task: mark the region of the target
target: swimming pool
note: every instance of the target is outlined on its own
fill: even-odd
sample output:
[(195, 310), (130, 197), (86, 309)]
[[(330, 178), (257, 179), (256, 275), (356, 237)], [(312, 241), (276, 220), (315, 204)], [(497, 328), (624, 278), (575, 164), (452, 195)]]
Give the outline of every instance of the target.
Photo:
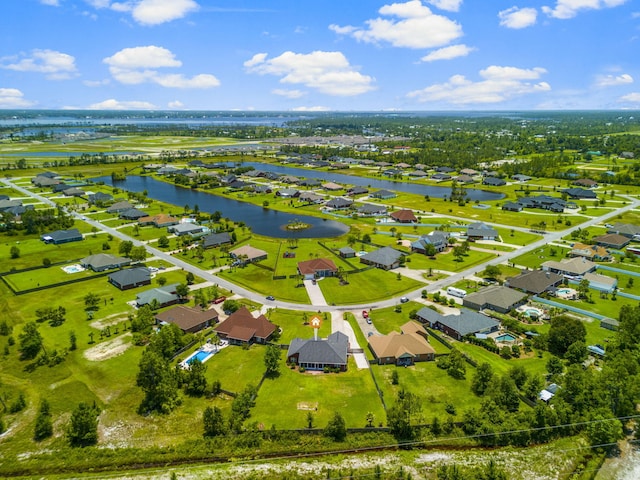
[(213, 352), (209, 352), (201, 350), (199, 350), (185, 361), (187, 364), (191, 364), (194, 360), (194, 359), (198, 359), (201, 363), (204, 363), (207, 359), (215, 353)]
[(77, 273), (81, 272), (85, 270), (82, 266), (78, 264), (73, 264), (75, 265), (70, 265), (62, 267), (61, 267), (64, 272), (69, 274), (73, 273)]
[(565, 295), (573, 293), (574, 291), (573, 289), (563, 288), (562, 289), (558, 289), (557, 292), (558, 294), (562, 294)]
[(496, 337), (496, 342), (500, 342), (504, 343), (508, 342), (512, 342), (516, 340), (516, 337), (508, 333)]
[(530, 317), (538, 317), (542, 316), (543, 312), (541, 310), (534, 308), (529, 308), (525, 310), (524, 311), (525, 316)]

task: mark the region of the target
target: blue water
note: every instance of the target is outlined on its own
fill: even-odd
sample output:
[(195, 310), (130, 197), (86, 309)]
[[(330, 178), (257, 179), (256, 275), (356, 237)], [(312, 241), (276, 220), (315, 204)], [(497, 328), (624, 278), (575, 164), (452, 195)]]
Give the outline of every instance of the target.
[(214, 354), (211, 352), (199, 351), (186, 362), (190, 364), (195, 360), (193, 359), (197, 359), (202, 363), (210, 356)]
[(496, 341), (499, 342), (513, 342), (517, 338), (510, 334), (504, 334), (497, 337), (496, 336)]
[[(198, 205), (200, 211), (211, 213), (218, 211), (225, 217), (237, 222), (242, 221), (255, 233), (266, 236), (280, 238), (331, 238), (343, 235), (349, 231), (349, 227), (341, 222), (301, 214), (297, 215), (264, 208), (260, 206), (218, 196), (205, 192), (185, 188), (157, 180), (150, 177), (138, 176), (129, 176), (126, 180), (113, 182), (110, 176), (92, 179), (97, 182), (101, 181), (110, 185), (114, 185), (125, 190), (135, 192), (147, 191), (150, 198), (169, 203), (180, 209), (185, 205), (192, 207)], [(284, 228), (289, 224), (296, 221), (302, 222), (310, 225), (308, 229), (294, 231)]]

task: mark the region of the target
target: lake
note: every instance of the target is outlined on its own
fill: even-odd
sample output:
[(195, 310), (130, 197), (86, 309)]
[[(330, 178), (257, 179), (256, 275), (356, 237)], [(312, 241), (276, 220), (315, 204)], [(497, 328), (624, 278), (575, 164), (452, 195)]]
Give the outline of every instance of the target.
[[(128, 191), (137, 192), (147, 191), (150, 198), (182, 207), (188, 204), (192, 209), (196, 204), (202, 212), (212, 213), (219, 210), (223, 216), (237, 222), (242, 221), (255, 233), (266, 236), (280, 238), (330, 238), (340, 236), (348, 232), (350, 227), (340, 222), (306, 215), (297, 215), (264, 208), (256, 205), (218, 196), (208, 193), (178, 186), (157, 180), (150, 177), (138, 176), (129, 176), (126, 180), (113, 182), (110, 176), (91, 179), (95, 182), (102, 182)], [(298, 221), (312, 225), (308, 229), (292, 231), (286, 229), (287, 224)]]

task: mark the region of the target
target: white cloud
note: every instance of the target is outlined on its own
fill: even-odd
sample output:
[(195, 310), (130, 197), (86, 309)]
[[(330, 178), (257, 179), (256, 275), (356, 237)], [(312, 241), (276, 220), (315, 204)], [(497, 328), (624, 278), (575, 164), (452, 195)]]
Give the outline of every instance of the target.
[(86, 108), (93, 110), (134, 110), (143, 109), (143, 110), (158, 109), (155, 105), (149, 102), (141, 101), (120, 101), (113, 99), (109, 99), (107, 100), (93, 104)]
[(379, 10), (380, 15), (397, 18), (387, 19), (380, 17), (366, 21), (367, 27), (361, 28), (350, 26), (344, 26), (330, 25), (330, 29), (339, 34), (350, 35), (360, 41), (371, 43), (387, 42), (395, 47), (420, 48), (431, 48), (443, 46), (462, 36), (462, 28), (458, 23), (444, 16), (435, 14), (419, 0), (411, 0), (404, 3), (396, 3), (382, 6)]
[(248, 72), (263, 75), (267, 74), (281, 76), (280, 83), (289, 84), (302, 84), (309, 88), (315, 89), (324, 94), (338, 96), (351, 96), (361, 94), (373, 90), (373, 78), (358, 72), (341, 52), (333, 52), (317, 51), (307, 54), (300, 54), (288, 51), (277, 57), (267, 60), (267, 55), (262, 53), (256, 55), (243, 64)]
[(420, 102), (442, 102), (457, 105), (496, 103), (527, 94), (551, 91), (550, 85), (545, 82), (531, 83), (527, 80), (538, 80), (542, 74), (546, 73), (545, 69), (538, 67), (531, 69), (521, 69), (516, 67), (502, 66), (491, 66), (478, 72), (482, 80), (476, 82), (469, 80), (464, 75), (454, 75), (445, 83), (432, 85), (421, 90), (409, 92), (407, 96)]
[(321, 106), (299, 106), (301, 107), (296, 107), (291, 109), (291, 111), (304, 112), (318, 112), (329, 111), (331, 110), (327, 107)]
[(625, 102), (638, 103), (640, 103), (640, 92), (633, 92), (623, 96), (618, 100)]
[(11, 88), (0, 88), (0, 108), (9, 108), (28, 107), (33, 105), (34, 103), (25, 99), (24, 100), (24, 95), (19, 89)]
[(54, 6), (56, 7), (60, 6), (59, 0), (40, 0), (40, 3), (44, 5), (50, 6)]
[(626, 3), (627, 0), (556, 0), (556, 4), (555, 7), (542, 6), (542, 11), (550, 17), (560, 19), (569, 19), (574, 17), (582, 10), (597, 10), (616, 7)]
[(288, 98), (293, 99), (301, 98), (302, 96), (306, 95), (306, 92), (299, 90), (276, 89), (275, 89), (271, 91), (271, 93)]
[(105, 79), (101, 80), (86, 80), (82, 82), (85, 86), (94, 88), (95, 87), (99, 87), (107, 85), (110, 83), (110, 79)]
[(459, 57), (463, 57), (467, 55), (476, 49), (463, 44), (459, 44), (446, 47), (433, 51), (421, 58), (421, 61), (426, 62), (441, 60), (447, 60)]
[(595, 86), (600, 87), (608, 87), (622, 85), (630, 84), (634, 82), (633, 78), (630, 74), (612, 75), (600, 75), (596, 77)]
[(464, 0), (429, 0), (428, 4), (429, 3), (439, 9), (453, 12), (457, 12)]
[(185, 108), (184, 107), (184, 105), (181, 101), (175, 100), (177, 101), (172, 101), (168, 103), (168, 108), (172, 109), (176, 109), (176, 110)]
[(46, 49), (42, 50), (37, 49), (32, 51), (29, 56), (21, 55), (22, 58), (4, 59), (3, 60), (17, 60), (13, 63), (2, 63), (0, 67), (11, 70), (25, 72), (31, 72), (44, 73), (48, 79), (57, 80), (68, 79), (77, 75), (74, 57), (70, 55), (56, 51)]
[(182, 66), (182, 62), (178, 60), (172, 52), (165, 48), (151, 45), (138, 47), (126, 48), (103, 60), (109, 67), (110, 72), (117, 81), (127, 84), (155, 83), (168, 88), (210, 88), (219, 86), (220, 82), (213, 74), (201, 74), (188, 78), (181, 74), (162, 74), (156, 69), (163, 68), (172, 68)]
[(185, 17), (186, 15), (199, 9), (199, 5), (193, 0), (127, 0), (116, 2), (109, 0), (84, 0), (96, 9), (109, 9), (123, 13), (131, 13), (133, 19), (138, 23), (144, 25), (156, 25), (168, 22)]
[(520, 8), (515, 6), (499, 12), (498, 16), (500, 20), (500, 25), (512, 29), (522, 29), (534, 25), (537, 20), (537, 10), (534, 8)]

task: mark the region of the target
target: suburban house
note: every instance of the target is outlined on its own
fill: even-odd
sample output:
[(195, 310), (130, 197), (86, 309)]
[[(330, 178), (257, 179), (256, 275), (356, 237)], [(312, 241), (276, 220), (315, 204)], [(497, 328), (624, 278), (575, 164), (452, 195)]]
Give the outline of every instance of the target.
[(608, 261), (612, 258), (608, 251), (603, 247), (596, 245), (588, 245), (580, 243), (573, 244), (572, 249), (569, 253), (569, 256), (574, 257), (581, 257), (585, 258), (589, 260), (602, 261)]
[(257, 262), (263, 260), (267, 258), (267, 252), (263, 250), (252, 247), (249, 245), (245, 245), (240, 247), (229, 252), (232, 257), (245, 263), (250, 263)]
[(338, 269), (332, 260), (325, 258), (318, 258), (305, 261), (299, 262), (297, 266), (299, 274), (303, 275), (305, 279), (309, 279), (327, 277), (336, 276)]
[(324, 202), (326, 198), (313, 192), (307, 191), (308, 192), (304, 192), (300, 193), (299, 198), (298, 196), (299, 201), (303, 202), (319, 204)]
[(503, 179), (495, 177), (484, 177), (482, 182), (484, 185), (495, 186), (502, 186), (506, 185), (506, 181)]
[(386, 215), (387, 211), (386, 207), (382, 205), (377, 205), (366, 203), (359, 207), (357, 211), (360, 215), (367, 216), (377, 216)]
[(369, 197), (374, 198), (385, 200), (388, 199), (396, 198), (398, 196), (395, 192), (383, 189), (377, 191), (370, 194)]
[(465, 169), (461, 169), (459, 173), (462, 174), (466, 175), (473, 176), (479, 175), (480, 171), (479, 173), (477, 170), (469, 168), (463, 168)]
[(600, 327), (606, 329), (613, 331), (617, 331), (619, 327), (619, 321), (617, 320), (605, 317), (600, 322)]
[(444, 173), (436, 173), (429, 177), (433, 180), (440, 182), (444, 181), (449, 180), (452, 178), (451, 175)]
[(53, 185), (52, 190), (55, 193), (62, 193), (66, 190), (71, 188), (75, 188), (73, 186), (65, 183), (59, 183), (55, 185)]
[(528, 293), (538, 295), (546, 291), (551, 291), (561, 284), (564, 279), (562, 275), (548, 271), (540, 270), (533, 270), (529, 271), (523, 271), (518, 276), (508, 278), (505, 283), (505, 286), (519, 290)]
[(287, 353), (287, 361), (309, 370), (322, 370), (326, 367), (333, 368), (337, 368), (341, 371), (346, 371), (347, 367), (349, 342), (348, 337), (342, 332), (336, 331), (330, 335), (325, 339), (304, 339), (296, 338), (291, 341)]
[(179, 218), (166, 214), (162, 213), (157, 215), (141, 217), (138, 221), (139, 225), (144, 226), (148, 225), (152, 225), (158, 228), (168, 227), (171, 226), (176, 225), (180, 222)]
[(356, 251), (352, 248), (348, 246), (344, 246), (346, 247), (343, 247), (338, 250), (340, 257), (345, 258), (352, 258), (356, 256)]
[(575, 279), (582, 278), (587, 273), (592, 272), (596, 269), (597, 265), (583, 257), (575, 257), (570, 259), (565, 259), (559, 262), (557, 261), (546, 261), (541, 266), (543, 270), (545, 270), (562, 275), (570, 279)]
[(502, 313), (506, 313), (525, 303), (528, 296), (527, 294), (504, 286), (496, 285), (491, 285), (471, 294), (467, 294), (463, 299), (463, 304), (465, 307), (480, 311), (480, 310), (489, 309)]
[(459, 315), (442, 315), (436, 311), (424, 306), (416, 314), (419, 321), (434, 329), (441, 331), (455, 339), (460, 340), (467, 335), (480, 334), (485, 334), (497, 331), (499, 327), (499, 322), (488, 316), (466, 309), (461, 309)]
[(115, 256), (115, 255), (101, 253), (97, 254), (91, 255), (80, 260), (80, 264), (85, 268), (89, 268), (94, 271), (97, 272), (123, 267), (131, 264), (131, 259), (129, 258)]
[(521, 182), (526, 182), (532, 179), (530, 176), (522, 174), (516, 174), (511, 177), (511, 178), (516, 181)]
[(143, 211), (136, 208), (129, 208), (131, 209), (124, 210), (119, 212), (119, 217), (123, 219), (132, 220), (138, 220), (148, 215), (147, 213)]
[(369, 192), (368, 188), (360, 186), (355, 186), (350, 188), (349, 188), (346, 193), (347, 195), (352, 196), (367, 194)]
[(228, 340), (232, 344), (241, 345), (246, 344), (259, 343), (263, 344), (267, 342), (276, 330), (277, 326), (272, 323), (262, 314), (255, 319), (246, 306), (242, 306), (221, 323), (215, 327), (215, 329), (220, 338)]
[(393, 331), (387, 335), (375, 335), (368, 338), (369, 347), (375, 358), (378, 364), (394, 364), (400, 366), (412, 365), (416, 362), (425, 361), (431, 361), (435, 359), (435, 350), (429, 343), (428, 338), (428, 334), (422, 325), (414, 321), (410, 321), (401, 326), (401, 333)]
[(180, 328), (184, 333), (195, 333), (217, 323), (219, 315), (217, 311), (213, 308), (206, 310), (179, 305), (160, 313), (156, 314), (155, 318), (157, 324), (174, 324)]
[(136, 305), (139, 307), (149, 304), (151, 304), (155, 301), (160, 308), (178, 303), (180, 299), (176, 292), (176, 289), (179, 283), (173, 283), (175, 284), (166, 285), (141, 292), (136, 297)]
[(557, 213), (562, 213), (567, 206), (567, 202), (560, 198), (557, 198), (546, 195), (539, 195), (537, 196), (529, 196), (518, 198), (517, 203), (521, 204), (523, 208), (528, 208), (548, 210)]
[(579, 187), (590, 188), (594, 188), (598, 187), (598, 183), (592, 179), (584, 178), (583, 179), (579, 179), (573, 182), (573, 184)]
[(108, 213), (117, 213), (125, 211), (135, 207), (128, 201), (118, 201), (107, 208), (106, 211)]
[(403, 209), (391, 213), (390, 216), (393, 220), (399, 223), (416, 223), (419, 221), (411, 209)]
[(611, 293), (616, 289), (617, 289), (618, 281), (616, 278), (596, 273), (591, 272), (584, 275), (583, 279), (589, 281), (589, 287), (596, 290), (604, 292)]
[(39, 187), (48, 187), (56, 185), (62, 182), (56, 178), (51, 178), (42, 174), (40, 174), (35, 177), (31, 179), (31, 183)]
[(612, 233), (608, 233), (608, 234), (597, 236), (592, 239), (598, 245), (607, 248), (612, 248), (618, 250), (620, 250), (629, 244), (631, 240), (627, 237), (623, 235)]
[(450, 173), (455, 172), (455, 169), (451, 167), (445, 166), (437, 166), (435, 169), (436, 172), (443, 173)]
[(502, 210), (510, 211), (514, 212), (518, 212), (522, 211), (524, 207), (521, 203), (513, 202), (505, 202), (502, 206)]
[(41, 240), (48, 244), (59, 244), (72, 242), (79, 241), (83, 240), (83, 237), (79, 230), (75, 228), (67, 230), (59, 230), (41, 235)]
[(419, 178), (426, 177), (428, 174), (422, 170), (413, 170), (408, 173), (408, 176), (415, 177)]
[(232, 238), (228, 232), (221, 232), (219, 233), (212, 233), (202, 238), (202, 246), (205, 248), (211, 248), (220, 246), (226, 244), (232, 243)]
[(598, 195), (594, 191), (582, 188), (576, 187), (574, 188), (570, 188), (562, 190), (562, 192), (567, 194), (570, 198), (579, 199), (596, 199)]
[(325, 207), (333, 209), (338, 210), (350, 208), (354, 201), (338, 197), (330, 200), (325, 203)]
[(205, 231), (205, 227), (202, 226), (195, 223), (180, 223), (178, 224), (167, 227), (168, 232), (174, 233), (176, 236), (193, 235), (203, 234)]
[(475, 222), (467, 226), (467, 238), (475, 240), (495, 240), (498, 236), (498, 232), (493, 228), (489, 226), (482, 222)]
[(328, 191), (335, 191), (342, 190), (343, 186), (340, 185), (333, 182), (322, 183), (322, 188)]
[(296, 189), (290, 188), (284, 188), (276, 191), (276, 196), (284, 198), (296, 198), (300, 196), (300, 191)]
[(360, 262), (365, 264), (374, 266), (385, 270), (389, 270), (400, 266), (400, 258), (404, 256), (405, 254), (390, 247), (383, 247), (368, 253), (360, 257)]
[(63, 195), (69, 197), (81, 197), (86, 194), (85, 193), (84, 191), (79, 188), (75, 187), (71, 187), (73, 188), (66, 189), (64, 190)]
[(455, 177), (455, 181), (459, 183), (468, 184), (474, 183), (475, 182), (474, 178), (468, 175), (462, 174)]
[(432, 245), (438, 253), (447, 249), (449, 234), (442, 231), (437, 230), (421, 236), (418, 239), (411, 243), (411, 251), (426, 254), (427, 252), (427, 245)]
[(136, 267), (127, 269), (119, 270), (108, 275), (108, 281), (121, 290), (125, 290), (134, 288), (145, 285), (149, 285), (151, 282), (151, 278), (150, 269), (143, 267)]
[(89, 204), (94, 205), (102, 204), (110, 202), (114, 199), (112, 195), (100, 192), (96, 192), (98, 193), (89, 194), (88, 197)]
[(631, 224), (617, 223), (608, 229), (607, 233), (613, 233), (617, 234), (622, 235), (628, 238), (632, 238), (636, 236), (640, 237), (640, 226)]

